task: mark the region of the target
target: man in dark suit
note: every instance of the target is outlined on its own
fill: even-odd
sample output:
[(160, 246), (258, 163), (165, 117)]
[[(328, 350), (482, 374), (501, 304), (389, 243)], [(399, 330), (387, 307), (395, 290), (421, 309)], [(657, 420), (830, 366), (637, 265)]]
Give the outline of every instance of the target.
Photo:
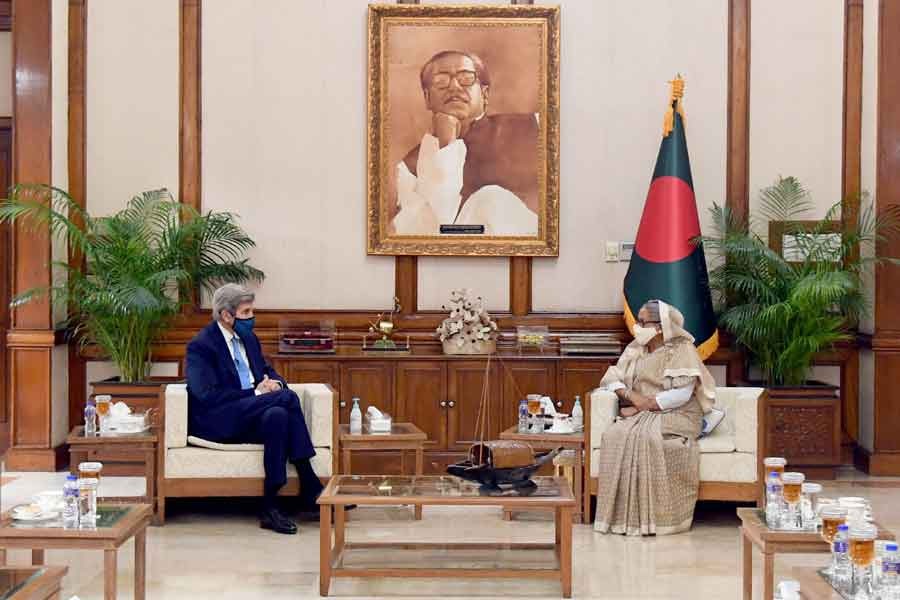
[(317, 511), (315, 502), (323, 488), (309, 461), (315, 454), (297, 395), (287, 387), (286, 381), (265, 361), (259, 340), (253, 332), (253, 293), (238, 284), (226, 284), (215, 291), (213, 298), (213, 322), (200, 331), (188, 345), (186, 359), (189, 405), (189, 431), (191, 435), (220, 443), (263, 443), (265, 478), (263, 508), (260, 518), (261, 527), (287, 534), (294, 534), (297, 530), (295, 523), (278, 510), (276, 499), (278, 491), (287, 481), (286, 464), (289, 460), (296, 468), (300, 482), (300, 504), (303, 511)]

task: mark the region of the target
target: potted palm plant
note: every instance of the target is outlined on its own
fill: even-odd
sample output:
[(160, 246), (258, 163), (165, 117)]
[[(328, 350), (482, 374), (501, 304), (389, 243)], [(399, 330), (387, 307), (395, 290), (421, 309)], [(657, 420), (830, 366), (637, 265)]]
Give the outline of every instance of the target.
[(94, 383), (94, 392), (130, 396), (140, 406), (148, 398), (154, 401), (160, 383), (149, 378), (152, 345), (185, 307), (193, 302), (199, 290), (210, 290), (223, 281), (261, 281), (265, 274), (249, 264), (245, 254), (255, 244), (236, 222), (232, 214), (220, 212), (201, 213), (174, 200), (166, 189), (147, 191), (133, 197), (122, 210), (110, 216), (94, 217), (81, 207), (63, 190), (45, 185), (21, 184), (12, 189), (8, 200), (0, 205), (0, 221), (22, 221), (33, 226), (48, 225), (51, 234), (66, 241), (74, 252), (85, 260), (83, 268), (63, 262), (54, 262), (54, 270), (63, 274), (48, 287), (27, 290), (12, 300), (13, 306), (46, 296), (68, 307), (68, 315), (63, 325), (80, 345), (96, 345), (101, 355), (114, 363), (120, 375), (112, 381)]
[(700, 238), (711, 255), (722, 259), (710, 272), (710, 285), (717, 300), (719, 325), (733, 336), (759, 374), (769, 394), (766, 439), (768, 454), (784, 455), (790, 462), (822, 477), (840, 463), (840, 405), (836, 387), (807, 380), (816, 355), (854, 338), (856, 325), (869, 309), (863, 275), (875, 263), (894, 260), (875, 256), (875, 245), (886, 236), (898, 233), (896, 213), (888, 212), (877, 213), (864, 194), (856, 220), (840, 223), (841, 203), (833, 205), (822, 219), (805, 220), (814, 207), (806, 190), (795, 177), (785, 177), (761, 191), (758, 212), (748, 222), (736, 217), (729, 209), (715, 204), (711, 209), (715, 234)]

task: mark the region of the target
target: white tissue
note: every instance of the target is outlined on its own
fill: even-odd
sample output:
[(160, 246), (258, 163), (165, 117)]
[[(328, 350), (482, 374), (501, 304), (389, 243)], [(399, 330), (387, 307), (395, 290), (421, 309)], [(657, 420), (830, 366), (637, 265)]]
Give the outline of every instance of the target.
[(380, 410), (379, 410), (374, 406), (369, 406), (367, 409), (367, 414), (370, 419), (382, 419), (383, 415)]
[(123, 417), (132, 413), (132, 409), (123, 402), (116, 402), (110, 405), (110, 415), (115, 418)]

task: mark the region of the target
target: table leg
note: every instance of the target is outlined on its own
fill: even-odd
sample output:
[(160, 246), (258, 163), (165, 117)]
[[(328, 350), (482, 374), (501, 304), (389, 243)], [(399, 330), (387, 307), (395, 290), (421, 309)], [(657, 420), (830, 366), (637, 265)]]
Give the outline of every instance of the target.
[[(420, 478), (423, 474), (424, 456), (423, 447), (420, 445), (415, 452), (415, 475)], [(422, 516), (423, 508), (421, 504), (416, 504), (414, 511), (416, 520), (421, 520)]]
[(561, 530), (559, 537), (560, 575), (563, 598), (571, 598), (572, 594), (572, 520), (572, 509), (568, 507), (564, 507), (560, 509), (559, 522), (558, 526)]
[(134, 596), (135, 600), (144, 600), (146, 592), (146, 528), (143, 528), (135, 534), (134, 543), (135, 554), (134, 556), (135, 579), (134, 586), (135, 584)]
[(348, 447), (344, 447), (342, 451), (343, 457), (343, 475), (351, 475), (351, 452)]
[(336, 556), (343, 550), (345, 539), (345, 516), (346, 514), (344, 505), (334, 505), (334, 542), (333, 555)]
[(45, 554), (43, 549), (32, 549), (32, 565), (37, 566), (44, 565)]
[(320, 596), (327, 596), (329, 591), (331, 575), (331, 505), (323, 504), (320, 507)]
[(157, 508), (156, 504), (155, 483), (156, 476), (155, 469), (155, 451), (149, 450), (145, 458), (145, 466), (146, 488), (145, 493), (147, 497), (146, 500), (151, 506), (154, 516), (156, 513)]
[(744, 532), (743, 528), (740, 529), (742, 544), (742, 578), (743, 600), (752, 600), (752, 581), (753, 577), (752, 556), (752, 543), (750, 539)]
[(583, 524), (586, 522), (586, 518), (581, 507), (583, 503), (583, 463), (582, 452), (580, 448), (574, 448), (575, 458), (575, 472), (573, 473), (574, 485), (574, 492), (577, 510), (580, 515), (579, 522)]
[(764, 588), (763, 595), (764, 600), (772, 600), (774, 596), (774, 559), (775, 555), (771, 553), (764, 553), (764, 571), (763, 575), (764, 579), (763, 584)]
[(106, 549), (104, 552), (104, 600), (116, 600), (117, 594), (116, 588), (117, 568), (117, 549)]

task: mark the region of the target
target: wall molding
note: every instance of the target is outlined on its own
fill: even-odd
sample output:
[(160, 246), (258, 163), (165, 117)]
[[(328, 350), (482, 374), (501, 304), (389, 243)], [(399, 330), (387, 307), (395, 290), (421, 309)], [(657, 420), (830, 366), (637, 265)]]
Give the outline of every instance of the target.
[(749, 211), (749, 151), (750, 87), (750, 20), (751, 0), (729, 0), (728, 11), (728, 81), (726, 162), (726, 203), (736, 217), (747, 218)]

